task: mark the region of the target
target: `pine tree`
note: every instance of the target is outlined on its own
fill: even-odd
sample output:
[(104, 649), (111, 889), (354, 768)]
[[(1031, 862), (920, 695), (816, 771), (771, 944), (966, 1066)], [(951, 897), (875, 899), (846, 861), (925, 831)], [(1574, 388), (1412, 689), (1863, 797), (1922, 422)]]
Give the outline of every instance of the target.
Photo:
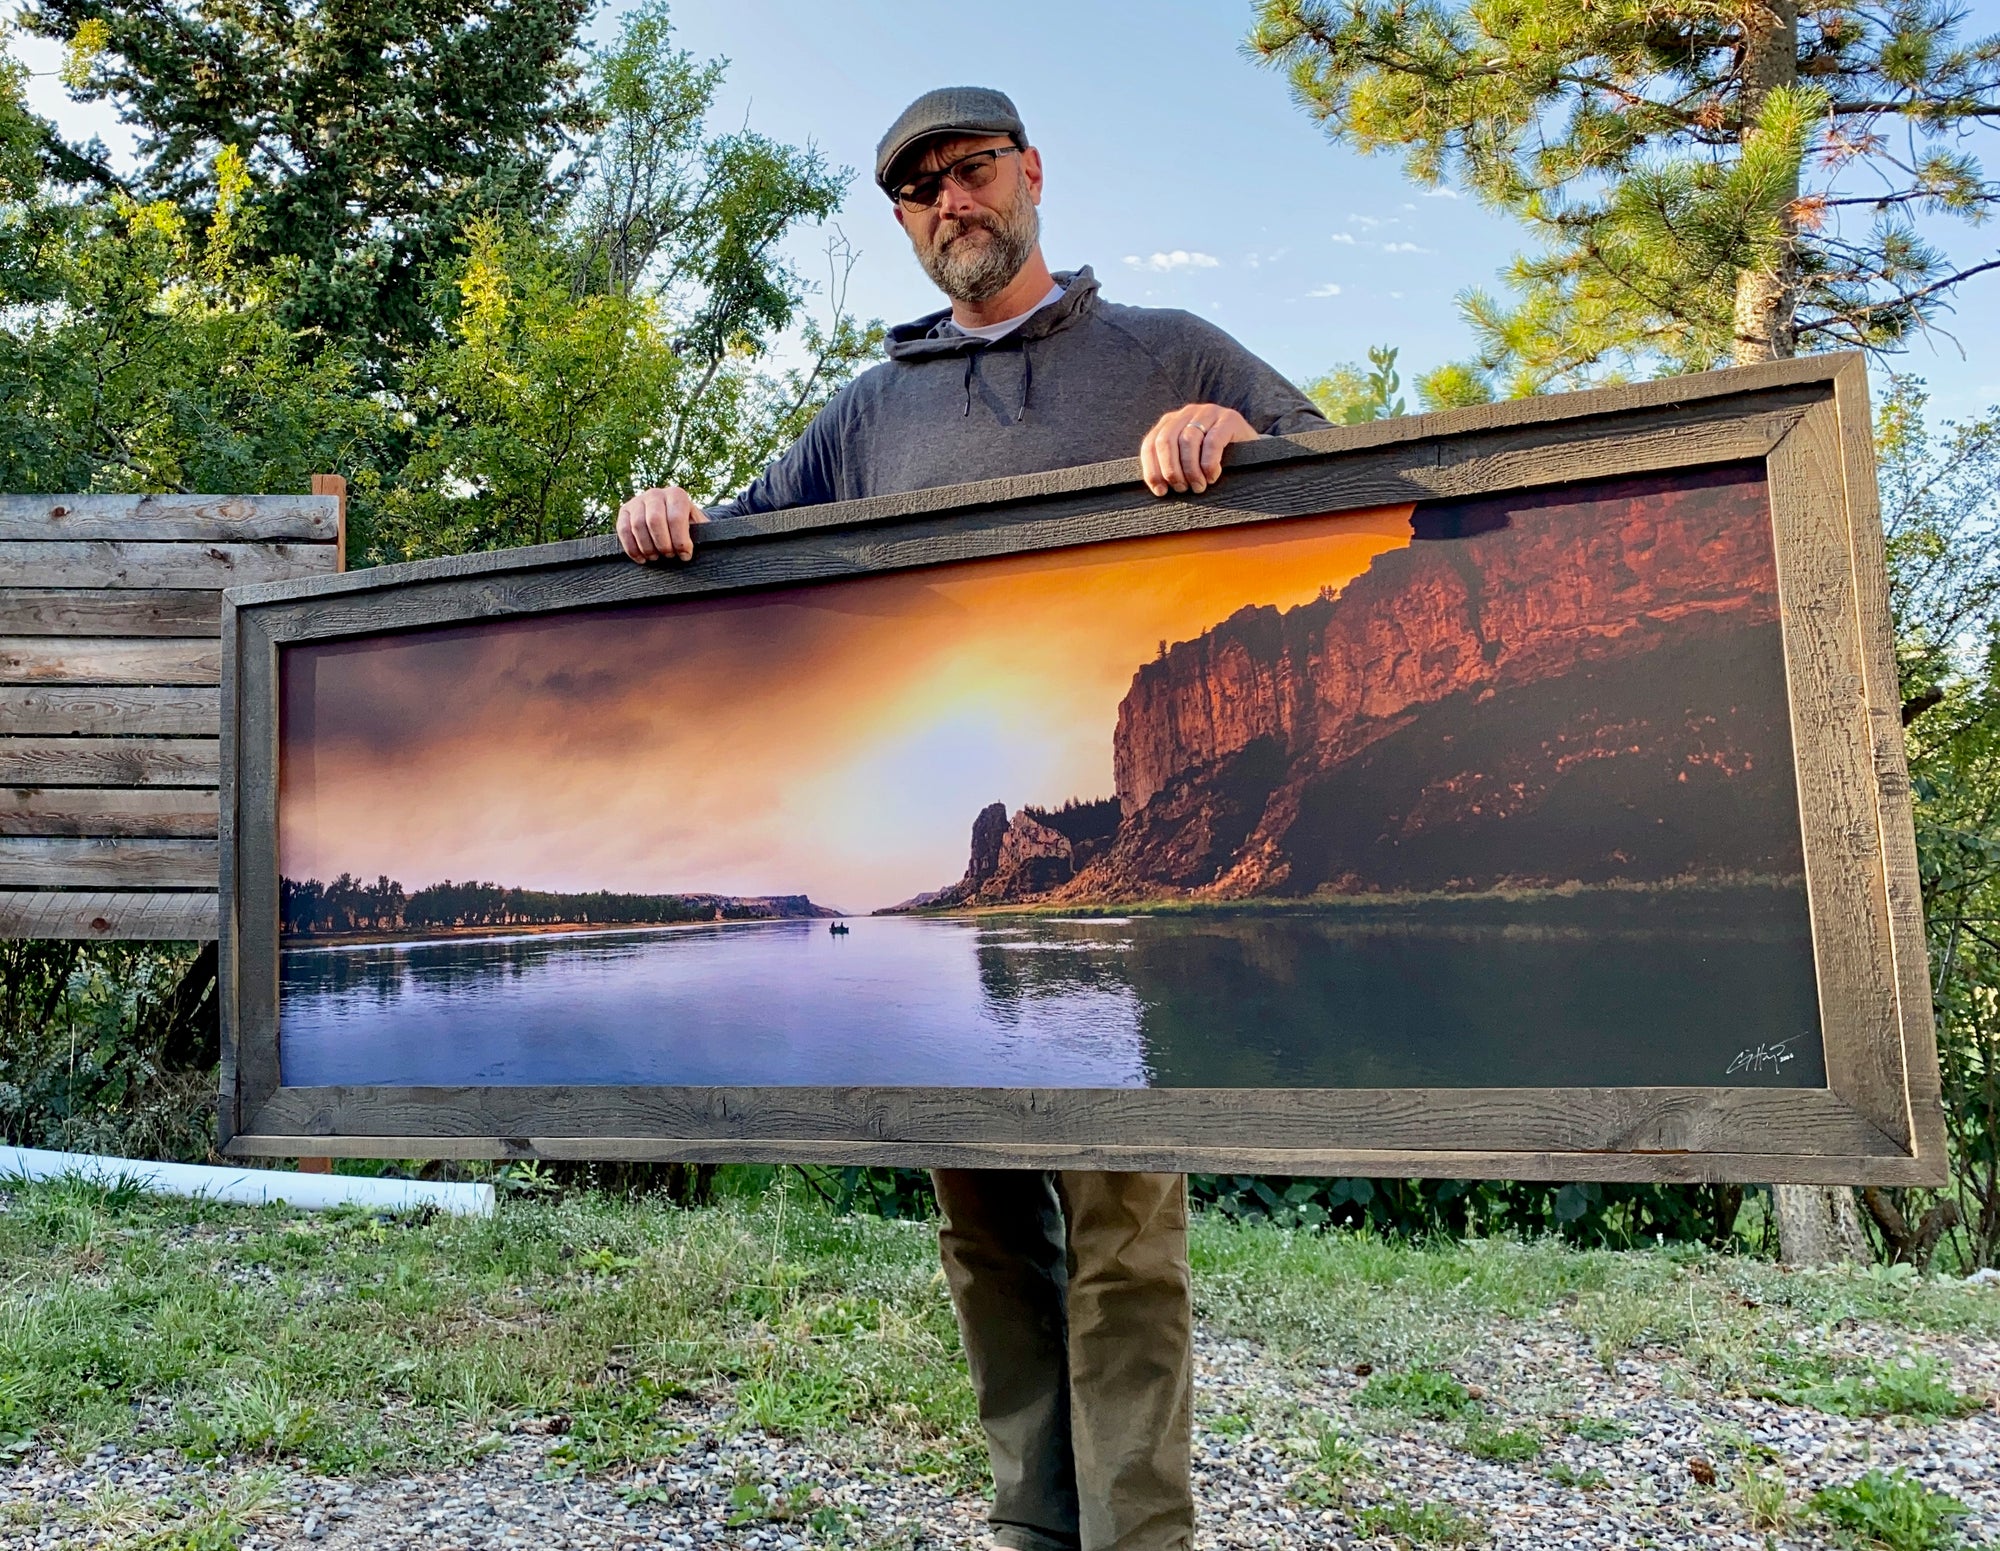
[[(1950, 261), (1934, 233), (1941, 224), (1982, 222), (2000, 196), (1962, 140), (1965, 129), (2000, 120), (2000, 38), (1960, 41), (1963, 14), (1946, 0), (1737, 0), (1262, 0), (1250, 50), (1288, 72), (1294, 97), (1337, 140), (1367, 152), (1400, 151), (1413, 178), (1434, 185), (1456, 177), (1487, 204), (1522, 219), (1542, 242), (1511, 267), (1512, 302), (1475, 292), (1463, 298), (1491, 392), (1516, 393), (1577, 384), (1620, 370), (1696, 370), (1843, 346), (1890, 349), (1939, 321), (1959, 283), (2000, 265), (2000, 256)], [(1462, 401), (1474, 390), (1463, 375), (1426, 398)]]

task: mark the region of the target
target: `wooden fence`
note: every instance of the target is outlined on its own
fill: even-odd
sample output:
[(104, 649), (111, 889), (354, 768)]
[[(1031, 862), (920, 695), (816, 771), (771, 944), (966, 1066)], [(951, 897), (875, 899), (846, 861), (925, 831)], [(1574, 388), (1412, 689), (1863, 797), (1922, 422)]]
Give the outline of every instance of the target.
[(327, 573), (345, 568), (345, 480), (324, 474), (304, 496), (0, 496), (0, 938), (207, 940), (217, 936), (220, 592), (226, 587)]

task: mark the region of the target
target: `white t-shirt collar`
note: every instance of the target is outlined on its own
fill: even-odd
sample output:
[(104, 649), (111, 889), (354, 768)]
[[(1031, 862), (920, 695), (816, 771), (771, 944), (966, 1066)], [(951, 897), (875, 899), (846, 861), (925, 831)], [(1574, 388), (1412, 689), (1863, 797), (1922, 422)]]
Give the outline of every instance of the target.
[(950, 327), (961, 333), (990, 343), (1003, 337), (1018, 328), (1037, 312), (1053, 304), (1065, 294), (1064, 286), (1056, 282), (1041, 299), (1020, 314), (993, 324), (974, 326), (964, 325), (948, 319)]

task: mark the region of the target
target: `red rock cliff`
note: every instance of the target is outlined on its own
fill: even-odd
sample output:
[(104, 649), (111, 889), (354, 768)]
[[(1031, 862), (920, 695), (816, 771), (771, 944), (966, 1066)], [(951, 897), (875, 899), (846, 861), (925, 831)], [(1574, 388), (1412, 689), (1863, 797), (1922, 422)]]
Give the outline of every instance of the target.
[(1634, 484), (1600, 487), (1587, 496), (1533, 497), (1458, 507), (1451, 518), (1473, 536), (1430, 543), (1420, 534), (1408, 548), (1381, 555), (1340, 594), (1286, 611), (1252, 606), (1139, 670), (1119, 711), (1113, 746), (1117, 796), (1130, 817), (1183, 774), (1218, 765), (1267, 740), (1289, 764), (1305, 756), (1321, 771), (1337, 765), (1405, 724), (1416, 711), (1457, 694), (1527, 685), (1580, 667), (1641, 654), (1668, 640), (1775, 621), (1775, 573), (1762, 495), (1738, 470), (1665, 491)]

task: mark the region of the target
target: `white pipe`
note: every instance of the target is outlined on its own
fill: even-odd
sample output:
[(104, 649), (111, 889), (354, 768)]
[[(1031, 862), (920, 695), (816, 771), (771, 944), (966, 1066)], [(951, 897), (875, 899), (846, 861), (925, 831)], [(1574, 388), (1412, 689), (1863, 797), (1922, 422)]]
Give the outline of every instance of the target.
[(308, 1211), (351, 1205), (382, 1210), (406, 1210), (427, 1205), (452, 1215), (491, 1216), (495, 1209), (495, 1191), (491, 1184), (434, 1182), (143, 1161), (0, 1145), (0, 1183), (78, 1177), (104, 1185), (127, 1183), (149, 1193), (203, 1199), (219, 1203), (258, 1206), (277, 1203)]

